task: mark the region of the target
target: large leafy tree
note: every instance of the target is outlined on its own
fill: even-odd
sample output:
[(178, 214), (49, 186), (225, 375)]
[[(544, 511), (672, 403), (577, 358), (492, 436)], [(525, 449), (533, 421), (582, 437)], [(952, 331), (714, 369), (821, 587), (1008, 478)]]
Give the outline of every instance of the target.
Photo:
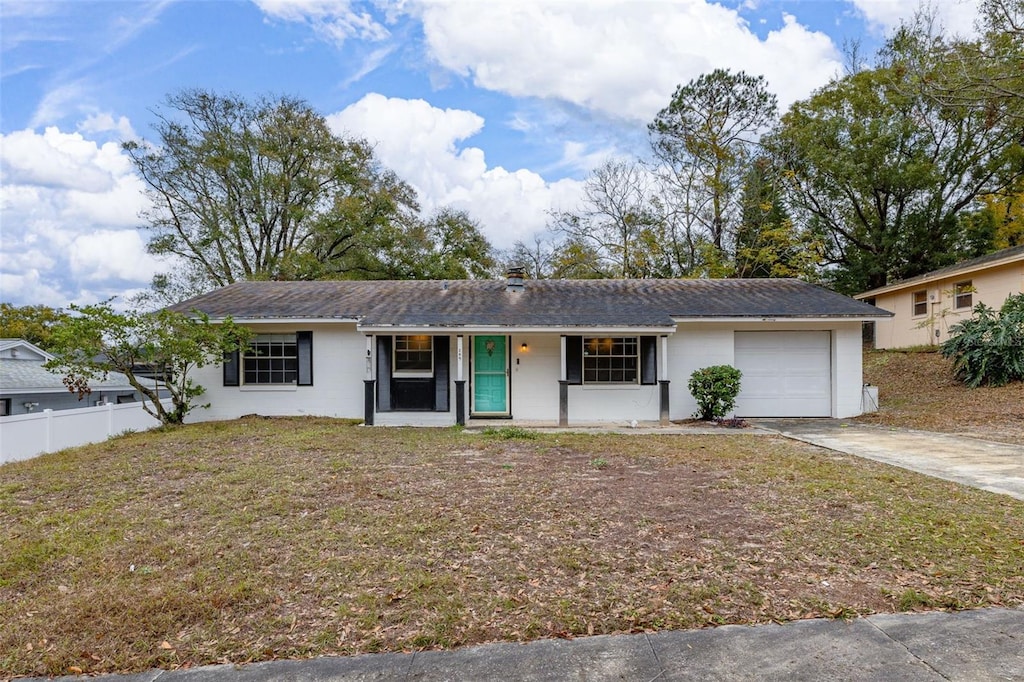
[(554, 213), (551, 228), (561, 239), (556, 259), (559, 263), (557, 269), (568, 272), (626, 278), (670, 277), (672, 272), (665, 248), (663, 219), (654, 186), (654, 177), (637, 161), (609, 160), (590, 174), (584, 184), (582, 205), (578, 210)]
[[(933, 28), (934, 22), (927, 12), (920, 13), (900, 32), (918, 37), (916, 49), (906, 54), (905, 62), (926, 94), (946, 106), (976, 109), (1009, 125), (1024, 126), (1024, 0), (981, 0), (979, 7), (979, 38), (947, 40)], [(933, 68), (937, 61), (940, 68)]]
[(741, 200), (741, 215), (735, 238), (735, 276), (743, 278), (798, 277), (808, 280), (814, 280), (818, 253), (817, 244), (808, 232), (799, 229), (791, 218), (785, 204), (783, 194), (783, 182), (780, 171), (768, 156), (760, 156), (752, 162), (744, 179)]
[(398, 228), (409, 223), (418, 207), (413, 189), (380, 165), (367, 141), (334, 135), (322, 117), (303, 101), (291, 97), (247, 99), (200, 90), (186, 90), (169, 96), (155, 129), (159, 139), (157, 145), (131, 140), (124, 147), (147, 185), (154, 207), (145, 216), (153, 234), (148, 247), (156, 254), (174, 255), (185, 261), (184, 269), (193, 279), (198, 275), (207, 286), (218, 286), (245, 279), (274, 278), (307, 279), (358, 274), (366, 248), (378, 231)]
[[(190, 374), (194, 369), (222, 361), (224, 354), (247, 342), (249, 332), (228, 320), (215, 326), (204, 316), (190, 316), (164, 309), (153, 313), (115, 311), (109, 302), (84, 306), (70, 305), (71, 314), (53, 329), (49, 351), (56, 357), (46, 365), (48, 369), (63, 374), (68, 389), (83, 395), (90, 392), (89, 382), (104, 379), (112, 372), (119, 372), (127, 376), (129, 383), (144, 396), (143, 409), (166, 425), (181, 424), (205, 389), (193, 381)], [(172, 406), (166, 407), (161, 401), (161, 391), (169, 394)], [(144, 366), (146, 377), (137, 373)]]
[(54, 327), (67, 319), (67, 313), (62, 310), (42, 305), (34, 305), (16, 306), (6, 302), (0, 304), (0, 338), (21, 338), (46, 350), (50, 347)]
[(901, 33), (891, 41), (881, 66), (841, 78), (791, 108), (770, 140), (771, 151), (786, 165), (793, 202), (820, 238), (827, 261), (833, 265), (833, 283), (839, 290), (850, 293), (875, 287), (939, 267), (957, 258), (958, 215), (980, 195), (998, 191), (1021, 173), (1019, 130), (1001, 124), (1000, 116), (969, 107), (951, 107), (929, 96), (909, 82), (905, 54), (919, 50), (921, 36)]
[(368, 245), (360, 265), (360, 276), (370, 279), (480, 279), (492, 276), (496, 265), (494, 249), (482, 233), (480, 225), (466, 212), (443, 207), (426, 220), (411, 219), (406, 223), (367, 234)]
[(666, 184), (665, 202), (672, 217), (671, 231), (678, 246), (685, 243), (691, 253), (697, 251), (701, 242), (710, 244), (720, 260), (727, 260), (729, 247), (740, 216), (741, 187), (760, 134), (776, 119), (777, 97), (769, 91), (763, 77), (717, 69), (677, 88), (667, 106), (659, 112), (648, 128), (659, 171)]

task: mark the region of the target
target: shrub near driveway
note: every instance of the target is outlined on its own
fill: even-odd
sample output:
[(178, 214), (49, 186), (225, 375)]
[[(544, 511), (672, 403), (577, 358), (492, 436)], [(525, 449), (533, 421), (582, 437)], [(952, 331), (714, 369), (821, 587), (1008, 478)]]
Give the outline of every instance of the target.
[(1024, 604), (1024, 503), (765, 435), (639, 436), (548, 434), (523, 439), (514, 433), (471, 434), (452, 430), (368, 429), (329, 419), (249, 419), (133, 435), (0, 468), (0, 623), (0, 675), (127, 671), (276, 658), (449, 647), (485, 642), (862, 614), (900, 609)]

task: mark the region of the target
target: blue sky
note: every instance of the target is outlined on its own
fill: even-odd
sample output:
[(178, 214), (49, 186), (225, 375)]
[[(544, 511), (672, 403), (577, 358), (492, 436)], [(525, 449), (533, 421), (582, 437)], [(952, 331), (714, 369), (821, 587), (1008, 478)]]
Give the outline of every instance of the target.
[[(120, 140), (150, 137), (154, 117), (165, 95), (181, 88), (196, 87), (251, 96), (267, 93), (300, 96), (325, 115), (334, 129), (374, 140), (380, 158), (417, 189), (426, 212), (446, 204), (471, 212), (498, 248), (543, 231), (548, 210), (574, 208), (587, 172), (610, 156), (644, 153), (645, 127), (678, 85), (718, 67), (765, 75), (783, 109), (841, 72), (843, 43), (858, 40), (869, 53), (918, 5), (912, 0), (565, 0), (348, 2), (343, 0), (4, 1), (0, 6), (0, 300), (20, 304), (87, 303), (144, 289), (153, 274), (174, 266), (148, 256), (139, 213), (147, 207), (142, 185), (119, 147)], [(970, 32), (978, 0), (934, 0), (940, 19), (954, 32)]]

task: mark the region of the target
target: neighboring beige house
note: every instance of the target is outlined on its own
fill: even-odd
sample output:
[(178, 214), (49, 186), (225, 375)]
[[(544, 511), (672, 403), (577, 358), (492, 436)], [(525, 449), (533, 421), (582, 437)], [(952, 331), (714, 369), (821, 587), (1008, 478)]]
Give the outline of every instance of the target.
[(1024, 292), (1024, 246), (1017, 246), (968, 260), (915, 277), (858, 294), (853, 297), (894, 313), (893, 317), (874, 321), (874, 346), (879, 349), (896, 348), (939, 344), (948, 339), (951, 326), (971, 315), (973, 307), (980, 302), (998, 310), (1008, 296)]

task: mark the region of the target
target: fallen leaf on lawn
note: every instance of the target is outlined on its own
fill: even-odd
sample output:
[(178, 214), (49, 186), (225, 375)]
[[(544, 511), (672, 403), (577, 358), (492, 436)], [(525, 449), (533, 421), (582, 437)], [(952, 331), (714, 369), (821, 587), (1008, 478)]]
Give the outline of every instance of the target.
[(173, 650), (174, 647), (168, 641), (164, 640), (159, 646), (160, 649), (169, 650)]

